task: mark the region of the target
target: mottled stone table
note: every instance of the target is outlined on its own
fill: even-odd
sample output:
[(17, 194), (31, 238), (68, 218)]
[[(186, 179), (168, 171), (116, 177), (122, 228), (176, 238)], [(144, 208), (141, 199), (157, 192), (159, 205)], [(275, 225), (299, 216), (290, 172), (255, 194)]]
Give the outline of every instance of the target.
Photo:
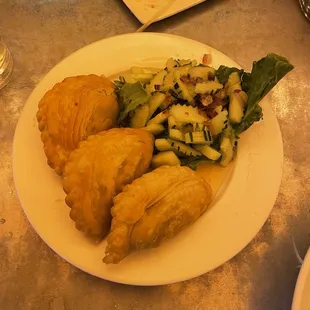
[(254, 310), (272, 310), (289, 309), (298, 272), (298, 261), (293, 250), (291, 235), (293, 233), (300, 255), (304, 255), (310, 242), (310, 143), (309, 123), (310, 119), (310, 25), (301, 12), (297, 0), (216, 0), (210, 0), (185, 12), (153, 25), (148, 31), (165, 32), (184, 36), (206, 43), (223, 52), (249, 70), (253, 59), (258, 59), (271, 51), (285, 55), (296, 67), (270, 95), (283, 134), (285, 161), (281, 190), (269, 219), (255, 239), (236, 257), (216, 270), (198, 278), (182, 283), (159, 287), (132, 287), (111, 283), (88, 275), (65, 262), (49, 248), (34, 231), (23, 214), (16, 193), (12, 177), (12, 145), (14, 130), (25, 101), (41, 78), (59, 61), (77, 49), (102, 38), (135, 31), (140, 25), (121, 0), (0, 0), (0, 33), (12, 52), (15, 62), (12, 82), (0, 92), (0, 173), (0, 310), (29, 309), (74, 309), (78, 310), (97, 309), (153, 309)]

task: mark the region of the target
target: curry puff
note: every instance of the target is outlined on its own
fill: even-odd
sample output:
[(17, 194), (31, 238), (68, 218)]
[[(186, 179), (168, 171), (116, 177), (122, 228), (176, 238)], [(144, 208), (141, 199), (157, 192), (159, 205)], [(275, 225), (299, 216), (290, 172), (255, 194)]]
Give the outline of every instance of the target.
[(106, 257), (102, 260), (106, 263), (118, 263), (132, 252), (144, 249), (156, 247), (165, 240), (174, 236), (198, 219), (210, 203), (212, 194), (211, 186), (200, 176), (189, 168), (180, 166), (162, 166), (136, 180), (131, 184), (124, 187), (123, 192), (117, 195), (114, 199), (114, 205), (111, 210), (113, 219), (111, 229), (107, 239), (107, 246), (105, 251)]
[(71, 207), (70, 216), (75, 223), (76, 228), (97, 240), (104, 238), (110, 229), (111, 219), (111, 215), (110, 210), (113, 203), (113, 197), (122, 191), (123, 187), (142, 175), (148, 170), (152, 158), (154, 139), (151, 133), (141, 129), (119, 128), (114, 128), (89, 137), (86, 141), (81, 142), (78, 148), (71, 153), (64, 170), (63, 185), (64, 190), (67, 194), (66, 199), (67, 206)]
[(37, 118), (46, 156), (48, 164), (60, 175), (63, 173), (64, 166), (71, 151), (78, 147), (79, 142), (85, 140), (88, 136), (116, 126), (119, 108), (113, 85), (110, 80), (102, 76), (92, 75), (82, 75), (73, 77), (69, 77), (58, 83), (44, 95), (39, 104), (39, 109), (37, 113)]

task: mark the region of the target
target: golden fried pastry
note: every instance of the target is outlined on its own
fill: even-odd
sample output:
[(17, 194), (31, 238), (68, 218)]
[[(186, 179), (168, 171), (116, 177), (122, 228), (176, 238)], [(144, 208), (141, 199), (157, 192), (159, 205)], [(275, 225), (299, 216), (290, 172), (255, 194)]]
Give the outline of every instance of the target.
[(41, 134), (41, 138), (44, 144), (44, 150), (47, 157), (47, 162), (57, 173), (61, 175), (69, 154), (73, 150), (77, 147), (79, 142), (85, 140), (88, 136), (116, 126), (119, 108), (114, 90), (113, 85), (107, 78), (92, 74), (72, 77), (69, 77), (58, 83), (44, 95), (39, 104), (39, 109), (37, 113), (37, 118)]
[(152, 158), (154, 139), (150, 133), (141, 129), (119, 128), (115, 128), (89, 137), (86, 141), (81, 142), (78, 148), (71, 153), (64, 170), (63, 185), (64, 190), (67, 194), (66, 199), (67, 206), (71, 207), (70, 216), (75, 223), (77, 229), (98, 240), (104, 237), (109, 232), (111, 221), (111, 215), (110, 210), (112, 206), (114, 196), (123, 190), (124, 185), (131, 183), (135, 178), (139, 177), (148, 170)]
[(211, 200), (212, 192), (211, 188), (207, 182), (195, 172), (186, 167), (176, 166), (162, 166), (136, 180), (131, 184), (124, 187), (123, 192), (117, 195), (114, 199), (114, 205), (111, 210), (112, 218), (113, 216), (111, 230), (107, 239), (107, 246), (105, 251), (106, 257), (102, 260), (106, 263), (117, 263), (134, 251), (156, 247), (163, 241), (174, 236), (189, 225), (196, 221), (206, 209)]

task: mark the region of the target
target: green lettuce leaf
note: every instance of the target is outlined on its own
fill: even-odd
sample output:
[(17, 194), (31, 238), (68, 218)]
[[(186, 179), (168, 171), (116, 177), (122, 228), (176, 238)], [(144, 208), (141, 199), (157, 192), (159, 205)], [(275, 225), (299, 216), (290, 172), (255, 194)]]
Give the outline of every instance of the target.
[(238, 135), (250, 127), (255, 122), (260, 120), (263, 116), (261, 107), (258, 104), (273, 87), (289, 72), (295, 67), (288, 62), (287, 58), (271, 53), (265, 57), (258, 61), (253, 63), (252, 70), (250, 74), (247, 73), (242, 76), (243, 86), (248, 96), (248, 102), (245, 114), (240, 124), (234, 126), (235, 132)]
[(123, 121), (127, 116), (129, 112), (133, 111), (134, 110), (139, 106), (144, 104), (148, 101), (150, 97), (146, 92), (140, 82), (132, 83), (127, 83), (123, 81), (116, 81), (115, 83), (116, 91), (119, 101), (121, 105), (121, 110), (119, 118), (119, 122)]
[(221, 84), (225, 84), (228, 80), (230, 74), (234, 72), (238, 72), (240, 76), (242, 76), (243, 70), (239, 69), (235, 67), (227, 67), (223, 65), (222, 65), (217, 69), (215, 74), (217, 78)]
[(241, 84), (242, 90), (246, 92), (247, 94), (250, 88), (251, 88), (252, 82), (252, 78), (251, 73), (247, 72), (243, 72), (243, 74), (241, 76)]
[(195, 171), (197, 170), (199, 165), (203, 163), (210, 162), (215, 162), (205, 157), (200, 157), (188, 156), (190, 157), (180, 158), (181, 164), (181, 166), (186, 166)]

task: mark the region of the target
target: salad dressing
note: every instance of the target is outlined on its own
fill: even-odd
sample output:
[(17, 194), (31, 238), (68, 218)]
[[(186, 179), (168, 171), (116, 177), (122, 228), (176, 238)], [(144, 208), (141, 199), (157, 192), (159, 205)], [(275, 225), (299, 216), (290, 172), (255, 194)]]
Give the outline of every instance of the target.
[(211, 163), (206, 163), (200, 164), (198, 170), (197, 168), (197, 173), (201, 176), (208, 182), (212, 189), (212, 202), (217, 197), (225, 190), (229, 177), (233, 171), (234, 163), (236, 162), (232, 161), (227, 167), (223, 167), (219, 164), (210, 162)]

